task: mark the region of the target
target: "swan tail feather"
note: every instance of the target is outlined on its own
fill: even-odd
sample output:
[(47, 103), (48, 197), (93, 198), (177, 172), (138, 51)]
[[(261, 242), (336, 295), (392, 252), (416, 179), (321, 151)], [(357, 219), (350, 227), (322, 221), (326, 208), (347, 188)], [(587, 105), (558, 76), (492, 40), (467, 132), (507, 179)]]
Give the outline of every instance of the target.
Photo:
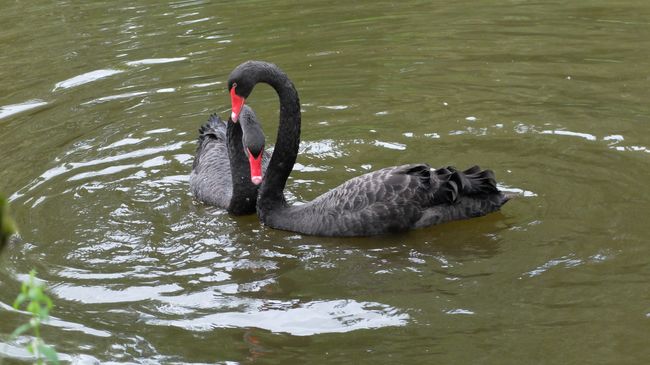
[(208, 121), (199, 128), (199, 140), (201, 141), (208, 137), (215, 138), (220, 138), (225, 135), (226, 129), (226, 125), (218, 115), (216, 113), (209, 115)]
[(198, 166), (201, 157), (208, 148), (206, 146), (210, 144), (211, 141), (220, 140), (225, 142), (226, 138), (226, 125), (218, 115), (215, 113), (210, 115), (207, 122), (200, 127), (198, 131), (199, 133), (197, 147), (193, 164), (193, 170)]
[(467, 184), (463, 186), (467, 189), (462, 192), (468, 194), (490, 194), (499, 193), (496, 182), (496, 179), (493, 171), (488, 169), (482, 171), (479, 166), (474, 166), (458, 174), (467, 181)]
[(501, 194), (497, 187), (494, 173), (490, 170), (481, 170), (479, 166), (474, 166), (463, 171), (458, 171), (455, 167), (449, 166), (448, 167), (437, 169), (434, 173), (440, 182), (440, 185), (435, 194), (435, 200), (442, 202), (452, 203), (457, 201), (461, 197), (467, 196), (482, 195)]

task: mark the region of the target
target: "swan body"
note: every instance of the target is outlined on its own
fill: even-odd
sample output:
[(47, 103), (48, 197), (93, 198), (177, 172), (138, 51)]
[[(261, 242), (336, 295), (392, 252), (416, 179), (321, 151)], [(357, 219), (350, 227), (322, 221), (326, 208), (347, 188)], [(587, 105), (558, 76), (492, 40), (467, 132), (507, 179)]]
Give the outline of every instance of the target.
[(260, 189), (257, 205), (257, 210), (260, 220), (269, 227), (312, 235), (327, 236), (368, 236), (408, 230), (455, 220), (481, 216), (497, 210), (510, 198), (497, 189), (494, 174), (489, 170), (482, 170), (476, 166), (462, 172), (450, 167), (433, 170), (426, 164), (410, 164), (385, 168), (353, 178), (310, 202), (293, 206), (288, 205), (283, 194), (287, 179), (296, 160), (298, 151), (301, 118), (298, 94), (289, 78), (275, 65), (259, 61), (248, 61), (238, 66), (231, 74), (228, 83), (233, 108), (232, 117), (236, 121), (241, 109), (256, 83), (263, 82), (272, 86), (280, 97), (280, 121), (276, 145)]
[(268, 153), (263, 152), (264, 142), (264, 134), (252, 109), (246, 106), (242, 111), (238, 124), (232, 121), (224, 122), (216, 113), (210, 116), (207, 123), (201, 126), (193, 165), (189, 180), (190, 184), (190, 189), (196, 199), (206, 204), (226, 209), (234, 215), (251, 214), (255, 212), (259, 180), (257, 185), (253, 173), (259, 161), (250, 158), (251, 154), (263, 154), (259, 175), (259, 179), (268, 162)]
[(266, 213), (262, 221), (270, 227), (314, 235), (339, 236), (368, 236), (409, 230), (460, 219), (482, 216), (499, 208), (508, 199), (497, 191), (491, 170), (482, 170), (477, 166), (462, 172), (450, 167), (433, 170), (426, 164), (408, 164), (385, 168), (353, 178), (307, 203), (294, 206), (283, 205), (270, 210), (271, 214)]

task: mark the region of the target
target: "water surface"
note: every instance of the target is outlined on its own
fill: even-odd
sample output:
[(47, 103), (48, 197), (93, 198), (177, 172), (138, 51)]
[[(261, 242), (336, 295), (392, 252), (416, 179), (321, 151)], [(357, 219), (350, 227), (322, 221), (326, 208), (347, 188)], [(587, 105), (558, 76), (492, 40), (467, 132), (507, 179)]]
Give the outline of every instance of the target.
[[(4, 4), (0, 24), (0, 190), (9, 196), (21, 236), (0, 258), (0, 333), (7, 335), (28, 317), (9, 308), (30, 268), (36, 268), (56, 305), (42, 336), (67, 360), (78, 363), (440, 363), (520, 364), (525, 363), (645, 363), (650, 359), (649, 228), (650, 98), (650, 3), (630, 1), (537, 2), (521, 1), (391, 2), (202, 2), (43, 2)], [(413, 162), (464, 168), (476, 164), (493, 169), (502, 188), (525, 191), (525, 196), (507, 204), (499, 214), (390, 236), (352, 239), (315, 238), (264, 228), (255, 217), (235, 217), (192, 201), (187, 184), (198, 128), (213, 111), (227, 116), (230, 105), (224, 82), (235, 65), (252, 58), (276, 62), (291, 76), (299, 91), (303, 108), (302, 149), (286, 192), (292, 202), (308, 201), (350, 178), (381, 167)], [(260, 117), (272, 146), (277, 126), (277, 97), (270, 87), (259, 86), (248, 101)], [(0, 352), (9, 364), (27, 359), (24, 336), (12, 342), (3, 337)]]

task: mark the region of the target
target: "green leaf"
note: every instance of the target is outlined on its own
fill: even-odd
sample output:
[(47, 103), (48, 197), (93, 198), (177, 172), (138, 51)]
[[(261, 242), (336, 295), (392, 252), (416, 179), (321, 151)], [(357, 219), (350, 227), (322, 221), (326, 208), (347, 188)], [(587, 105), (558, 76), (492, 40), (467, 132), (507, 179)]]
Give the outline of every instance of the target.
[(49, 315), (49, 311), (47, 307), (42, 307), (41, 310), (38, 315), (41, 320), (44, 321), (48, 319)]
[(27, 323), (20, 326), (15, 330), (11, 333), (10, 338), (11, 340), (15, 339), (22, 334), (30, 329), (31, 327), (30, 323)]
[(47, 308), (47, 309), (51, 309), (53, 307), (53, 303), (52, 301), (47, 295), (43, 294), (44, 298), (43, 298), (46, 304)]
[(40, 344), (39, 346), (39, 350), (45, 357), (48, 361), (55, 364), (59, 364), (58, 354), (57, 353), (53, 348), (49, 346), (44, 344)]
[(31, 327), (35, 328), (39, 326), (40, 324), (40, 319), (37, 317), (32, 317), (29, 322), (31, 326)]
[(37, 300), (41, 297), (42, 293), (39, 287), (33, 285), (38, 285), (34, 283), (35, 284), (30, 284), (32, 285), (29, 290), (28, 293), (29, 298), (32, 300), (39, 301)]
[(28, 311), (36, 315), (37, 315), (40, 310), (40, 307), (37, 302), (33, 301), (32, 301), (28, 304), (27, 308), (27, 312)]
[(20, 305), (24, 303), (27, 298), (27, 297), (24, 293), (20, 293), (16, 299), (13, 304), (13, 306), (15, 309), (19, 309)]

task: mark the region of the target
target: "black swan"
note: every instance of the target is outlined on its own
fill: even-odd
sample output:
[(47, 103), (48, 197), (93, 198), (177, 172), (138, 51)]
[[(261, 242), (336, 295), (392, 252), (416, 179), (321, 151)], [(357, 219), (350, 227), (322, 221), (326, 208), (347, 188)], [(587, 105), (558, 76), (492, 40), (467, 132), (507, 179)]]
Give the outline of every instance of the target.
[(426, 164), (411, 164), (386, 168), (353, 178), (334, 189), (303, 205), (289, 206), (282, 193), (298, 154), (301, 120), (300, 104), (296, 89), (286, 74), (273, 64), (259, 61), (248, 61), (236, 67), (230, 75), (228, 82), (231, 97), (233, 121), (240, 118), (242, 107), (256, 84), (260, 82), (270, 84), (278, 94), (280, 102), (280, 119), (276, 145), (260, 189), (257, 205), (257, 212), (261, 221), (269, 227), (311, 235), (330, 236), (369, 236), (418, 228), (455, 220), (481, 216), (499, 209), (510, 197), (497, 189), (493, 172), (475, 166), (462, 172), (450, 167), (433, 170)]
[(255, 212), (258, 187), (262, 180), (263, 171), (268, 163), (268, 153), (264, 153), (264, 134), (252, 109), (246, 106), (241, 112), (238, 123), (229, 120), (226, 125), (216, 113), (211, 115), (207, 123), (201, 126), (199, 133), (198, 144), (189, 181), (191, 191), (198, 200), (210, 205), (226, 209), (234, 215), (251, 214)]

